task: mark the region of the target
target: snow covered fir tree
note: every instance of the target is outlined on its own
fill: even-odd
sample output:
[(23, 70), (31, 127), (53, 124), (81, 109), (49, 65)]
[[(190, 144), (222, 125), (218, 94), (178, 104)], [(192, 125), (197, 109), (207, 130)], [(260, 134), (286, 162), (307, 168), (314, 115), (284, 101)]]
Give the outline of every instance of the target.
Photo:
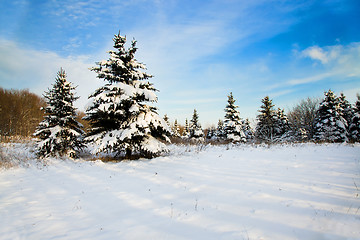
[(293, 141), (301, 137), (298, 137), (296, 132), (292, 129), (290, 125), (287, 117), (285, 113), (284, 109), (278, 108), (276, 112), (274, 124), (274, 130), (275, 140), (279, 142)]
[(259, 114), (257, 117), (258, 122), (256, 126), (255, 133), (256, 138), (260, 141), (271, 142), (274, 140), (275, 136), (275, 130), (274, 126), (276, 119), (276, 113), (274, 109), (274, 106), (271, 99), (267, 96), (260, 101), (264, 104), (262, 105), (261, 106), (261, 110), (259, 110)]
[(219, 139), (225, 138), (224, 125), (224, 121), (220, 119), (219, 118), (216, 129), (215, 137)]
[(349, 124), (349, 131), (348, 131), (350, 139), (353, 142), (360, 142), (360, 95), (357, 95), (357, 100), (354, 107), (353, 111), (353, 115)]
[(197, 112), (195, 108), (193, 114), (191, 121), (190, 119), (189, 134), (190, 139), (197, 140), (201, 141), (204, 140), (204, 134), (201, 126), (199, 122), (199, 117)]
[(43, 121), (39, 125), (34, 135), (41, 140), (37, 143), (37, 154), (39, 157), (60, 156), (76, 157), (79, 150), (84, 147), (81, 137), (83, 133), (82, 126), (76, 119), (76, 108), (74, 108), (73, 103), (79, 97), (75, 97), (72, 90), (76, 89), (66, 79), (66, 74), (62, 68), (57, 74), (56, 80), (51, 89), (48, 90), (44, 95), (47, 105), (44, 109), (46, 114)]
[(247, 142), (254, 139), (254, 133), (252, 128), (251, 128), (249, 119), (244, 119), (246, 120), (242, 120), (242, 131), (244, 132), (245, 138)]
[(330, 89), (328, 92), (325, 92), (325, 97), (321, 103), (317, 112), (317, 115), (314, 122), (314, 130), (315, 132), (313, 138), (315, 141), (338, 142), (344, 142), (348, 140), (347, 133), (347, 123), (342, 114), (343, 109), (341, 108), (340, 101)]
[(151, 105), (157, 101), (156, 89), (152, 86), (154, 85), (147, 80), (153, 77), (144, 71), (147, 67), (135, 59), (135, 54), (137, 50), (135, 40), (131, 41), (131, 46), (127, 49), (125, 48), (126, 40), (126, 36), (121, 36), (119, 32), (114, 38), (114, 50), (107, 51), (110, 56), (108, 60), (104, 60), (97, 63), (98, 66), (92, 68), (91, 70), (97, 73), (97, 77), (108, 83), (99, 88), (89, 97), (90, 103), (86, 110), (86, 115), (84, 119), (90, 122), (91, 128), (86, 138), (87, 142), (91, 142), (95, 143), (94, 153), (107, 152), (114, 153), (116, 157), (124, 153), (126, 158), (130, 158), (134, 154), (145, 157), (151, 158), (168, 150), (164, 142), (169, 140), (170, 128), (158, 114), (156, 108)]
[(235, 100), (231, 92), (228, 96), (228, 103), (225, 109), (224, 126), (224, 130), (225, 138), (230, 141), (233, 142), (246, 142), (246, 138), (242, 128), (240, 116), (239, 110), (238, 112), (237, 107), (239, 107), (235, 105)]
[(178, 137), (176, 138), (180, 137), (180, 128), (178, 124), (177, 119), (175, 119), (172, 129), (173, 137)]
[(185, 124), (184, 129), (182, 134), (182, 138), (185, 139), (189, 138), (190, 136), (190, 128), (188, 119), (185, 119)]

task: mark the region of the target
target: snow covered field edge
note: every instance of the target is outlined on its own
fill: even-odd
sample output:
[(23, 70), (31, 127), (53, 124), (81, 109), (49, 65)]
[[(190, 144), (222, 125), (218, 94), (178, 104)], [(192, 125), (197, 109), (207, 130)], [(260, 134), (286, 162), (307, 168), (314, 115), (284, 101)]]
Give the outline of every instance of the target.
[(26, 167), (0, 169), (0, 239), (215, 239), (290, 239), (360, 239), (360, 145), (336, 144), (319, 145), (309, 144), (262, 146), (181, 146), (171, 145), (171, 154), (150, 160), (126, 161), (115, 163), (106, 163), (99, 161), (72, 160), (51, 158), (44, 164), (36, 160), (31, 152), (31, 146), (24, 144), (2, 144), (2, 151), (9, 156), (16, 156), (17, 162), (26, 157)]

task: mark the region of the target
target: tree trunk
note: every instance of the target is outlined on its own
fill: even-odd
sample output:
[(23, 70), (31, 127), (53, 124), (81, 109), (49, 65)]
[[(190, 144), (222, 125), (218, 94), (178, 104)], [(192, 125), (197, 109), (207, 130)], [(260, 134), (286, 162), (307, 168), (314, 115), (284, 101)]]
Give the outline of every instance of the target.
[(130, 159), (131, 157), (132, 152), (130, 148), (126, 148), (126, 153), (125, 157), (126, 159)]

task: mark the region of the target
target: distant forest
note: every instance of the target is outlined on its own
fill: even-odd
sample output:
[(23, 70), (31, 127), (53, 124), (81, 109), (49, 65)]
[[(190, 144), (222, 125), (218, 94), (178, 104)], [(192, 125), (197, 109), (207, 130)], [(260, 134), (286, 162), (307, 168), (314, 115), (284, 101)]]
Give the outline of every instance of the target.
[[(9, 89), (11, 90), (4, 89), (0, 87), (0, 140), (3, 140), (5, 138), (17, 136), (22, 137), (31, 137), (35, 131), (37, 127), (44, 117), (44, 111), (41, 109), (47, 105), (44, 98), (32, 93), (28, 90), (17, 90)], [(83, 123), (86, 129), (87, 125), (85, 121), (81, 120), (81, 117), (85, 114), (79, 111), (78, 113), (79, 122)]]

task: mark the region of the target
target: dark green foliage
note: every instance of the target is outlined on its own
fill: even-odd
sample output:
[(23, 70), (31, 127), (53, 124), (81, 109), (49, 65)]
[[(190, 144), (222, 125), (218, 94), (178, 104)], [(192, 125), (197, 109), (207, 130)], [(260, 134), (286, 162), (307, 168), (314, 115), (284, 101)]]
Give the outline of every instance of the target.
[(228, 103), (225, 109), (224, 126), (224, 131), (226, 139), (227, 139), (234, 142), (245, 142), (246, 140), (245, 135), (243, 131), (241, 123), (240, 114), (238, 110), (237, 109), (238, 106), (235, 105), (235, 100), (231, 92), (228, 96)]
[(83, 133), (82, 126), (76, 119), (76, 110), (73, 106), (73, 102), (78, 99), (72, 91), (76, 87), (72, 87), (70, 82), (67, 81), (65, 72), (62, 68), (58, 73), (53, 87), (47, 93), (46, 91), (44, 97), (48, 106), (44, 108), (46, 115), (44, 119), (39, 125), (34, 135), (40, 138), (40, 142), (38, 144), (38, 149), (37, 153), (39, 157), (58, 156), (65, 156), (76, 157), (78, 150), (84, 147), (81, 137)]
[(255, 134), (256, 137), (259, 141), (272, 142), (276, 136), (274, 127), (276, 119), (276, 113), (274, 109), (273, 108), (274, 106), (268, 96), (264, 97), (261, 102), (263, 103), (260, 110), (259, 109), (259, 114), (257, 117), (258, 122), (256, 127)]
[(314, 122), (314, 127), (315, 133), (313, 139), (316, 141), (339, 142), (344, 142), (348, 140), (347, 133), (347, 123), (343, 116), (341, 105), (339, 100), (331, 90), (327, 91), (329, 92), (325, 92), (325, 98), (321, 103), (317, 112), (317, 115)]
[(360, 142), (360, 95), (357, 95), (357, 100), (354, 107), (353, 111), (353, 115), (350, 122), (349, 127), (349, 136), (351, 141), (356, 142)]
[(90, 122), (91, 127), (86, 138), (88, 142), (95, 142), (94, 153), (105, 152), (111, 152), (117, 155), (123, 153), (129, 158), (133, 152), (146, 157), (153, 157), (166, 150), (166, 146), (160, 140), (168, 141), (168, 136), (170, 133), (170, 127), (157, 115), (157, 109), (149, 104), (157, 102), (156, 90), (148, 80), (152, 76), (143, 71), (147, 68), (135, 59), (136, 47), (136, 41), (132, 40), (130, 48), (125, 49), (126, 37), (119, 34), (114, 37), (114, 45), (115, 51), (109, 51), (110, 56), (108, 60), (99, 62), (91, 70), (97, 73), (97, 77), (106, 81), (105, 86), (99, 88), (89, 97), (92, 101), (87, 110), (84, 118)]
[(200, 139), (203, 139), (204, 135), (202, 128), (199, 122), (199, 117), (195, 108), (193, 114), (191, 121), (190, 119), (190, 124), (189, 128), (190, 138), (202, 140)]

